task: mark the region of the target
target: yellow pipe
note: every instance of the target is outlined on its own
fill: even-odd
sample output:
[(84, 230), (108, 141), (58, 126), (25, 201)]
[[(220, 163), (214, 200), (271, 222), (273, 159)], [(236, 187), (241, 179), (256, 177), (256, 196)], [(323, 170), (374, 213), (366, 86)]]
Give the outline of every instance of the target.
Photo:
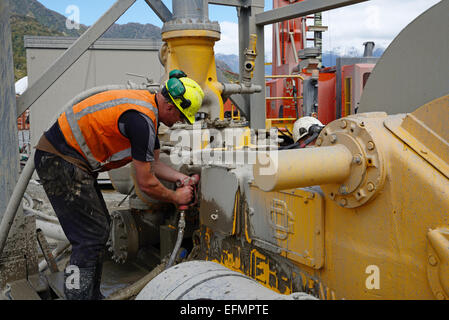
[[(288, 100), (295, 99), (294, 97), (266, 97), (266, 100)], [(297, 99), (303, 99), (303, 97), (301, 96), (297, 97), (296, 96), (296, 100)]]
[(328, 184), (341, 183), (349, 176), (352, 159), (351, 152), (344, 146), (339, 145), (335, 146), (306, 148), (292, 150), (259, 152), (257, 156), (256, 163), (253, 167), (253, 172), (256, 185), (263, 191), (283, 190), (302, 187)]
[(266, 75), (265, 78), (298, 78), (302, 80), (304, 80), (304, 78), (300, 75)]
[(201, 111), (208, 112), (212, 119), (218, 118), (223, 119), (224, 115), (223, 103), (219, 89), (217, 77), (214, 50), (214, 43), (220, 39), (220, 32), (209, 30), (176, 30), (162, 33), (162, 39), (167, 45), (167, 52), (165, 68), (166, 72), (165, 78), (168, 78), (168, 71), (175, 69), (181, 69), (191, 78), (198, 82), (206, 94)]

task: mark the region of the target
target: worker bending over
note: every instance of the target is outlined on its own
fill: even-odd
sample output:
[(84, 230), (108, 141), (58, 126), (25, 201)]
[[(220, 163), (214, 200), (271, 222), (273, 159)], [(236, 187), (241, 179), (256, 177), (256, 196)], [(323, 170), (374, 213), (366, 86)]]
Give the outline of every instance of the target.
[[(51, 128), (43, 134), (37, 146), (34, 160), (40, 180), (65, 233), (72, 246), (70, 265), (79, 268), (79, 285), (64, 286), (66, 299), (102, 299), (100, 287), (103, 258), (110, 231), (110, 217), (104, 200), (97, 182), (98, 173), (121, 167), (132, 161), (136, 172), (136, 178), (139, 188), (152, 198), (177, 205), (187, 204), (191, 202), (193, 191), (191, 186), (180, 188), (175, 191), (165, 188), (158, 179), (174, 182), (178, 180), (183, 180), (188, 177), (159, 161), (160, 146), (157, 134), (160, 121), (170, 127), (177, 122), (186, 121), (192, 125), (195, 120), (195, 115), (200, 108), (205, 94), (199, 85), (179, 70), (173, 70), (170, 74), (170, 78), (160, 92), (153, 94), (146, 90), (114, 90), (96, 94), (65, 110)], [(71, 275), (65, 273), (65, 281)]]

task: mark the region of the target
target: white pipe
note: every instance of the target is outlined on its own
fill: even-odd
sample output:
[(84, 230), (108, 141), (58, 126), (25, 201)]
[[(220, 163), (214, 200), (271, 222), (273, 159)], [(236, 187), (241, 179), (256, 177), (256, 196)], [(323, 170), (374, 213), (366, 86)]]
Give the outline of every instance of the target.
[(34, 203), (32, 197), (26, 193), (24, 195), (25, 200), (28, 202), (28, 206), (25, 206), (25, 203), (24, 206), (25, 207), (31, 209), (33, 209), (34, 205)]
[(279, 23), (275, 23), (275, 42), (276, 50), (277, 66), (280, 67), (281, 65), (281, 60), (280, 43), (280, 38), (279, 31), (280, 33)]
[(57, 240), (69, 242), (61, 226), (57, 224), (50, 222), (37, 219), (36, 222), (36, 228), (42, 230), (43, 234), (47, 237)]
[(40, 211), (32, 209), (25, 207), (24, 206), (24, 211), (28, 212), (29, 213), (37, 216), (45, 220), (56, 223), (59, 223), (59, 221), (57, 217), (48, 215), (48, 214), (43, 213)]
[[(34, 162), (34, 158), (35, 150), (33, 149), (15, 187), (7, 206), (7, 207), (0, 224), (0, 257), (2, 253), (12, 225), (20, 204), (29, 182), (34, 172), (35, 167)], [(150, 90), (147, 86), (143, 85), (127, 84), (129, 85), (109, 85), (97, 87), (83, 92), (77, 95), (64, 106), (50, 124), (51, 125), (55, 122), (60, 113), (64, 111), (68, 108), (93, 95), (106, 91), (113, 90), (124, 90), (128, 89), (139, 90)]]

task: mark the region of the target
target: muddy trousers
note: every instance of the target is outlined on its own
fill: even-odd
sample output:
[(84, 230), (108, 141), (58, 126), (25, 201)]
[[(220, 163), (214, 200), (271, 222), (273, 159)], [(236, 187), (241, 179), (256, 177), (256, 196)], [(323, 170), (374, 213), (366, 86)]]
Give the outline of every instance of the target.
[(96, 179), (97, 177), (90, 174), (56, 155), (39, 150), (37, 150), (34, 159), (37, 173), (65, 234), (72, 245), (72, 252), (69, 265), (65, 271), (65, 293), (67, 299), (82, 300), (88, 300), (101, 299), (100, 287), (103, 259), (110, 230), (110, 219), (108, 211)]

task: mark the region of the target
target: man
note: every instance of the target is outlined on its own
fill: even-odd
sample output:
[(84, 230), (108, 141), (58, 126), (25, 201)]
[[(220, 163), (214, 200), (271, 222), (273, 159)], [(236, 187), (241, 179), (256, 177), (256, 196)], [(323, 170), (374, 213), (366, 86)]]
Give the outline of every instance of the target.
[[(72, 254), (70, 260), (71, 270), (79, 270), (79, 284), (65, 285), (66, 299), (101, 299), (100, 284), (103, 257), (110, 230), (110, 217), (96, 179), (99, 172), (121, 167), (132, 161), (136, 171), (137, 182), (140, 189), (152, 198), (178, 205), (191, 203), (193, 187), (184, 187), (173, 191), (164, 187), (158, 179), (174, 182), (188, 177), (159, 161), (159, 141), (157, 137), (159, 121), (170, 127), (177, 122), (186, 120), (193, 125), (195, 119), (195, 115), (201, 106), (204, 94), (200, 86), (179, 70), (173, 70), (170, 74), (170, 78), (160, 92), (153, 94), (146, 90), (114, 90), (96, 94), (73, 106), (60, 115), (56, 123), (44, 134), (36, 147), (35, 165), (42, 184), (64, 231), (72, 246)], [(70, 281), (71, 273), (66, 273), (65, 278)]]

